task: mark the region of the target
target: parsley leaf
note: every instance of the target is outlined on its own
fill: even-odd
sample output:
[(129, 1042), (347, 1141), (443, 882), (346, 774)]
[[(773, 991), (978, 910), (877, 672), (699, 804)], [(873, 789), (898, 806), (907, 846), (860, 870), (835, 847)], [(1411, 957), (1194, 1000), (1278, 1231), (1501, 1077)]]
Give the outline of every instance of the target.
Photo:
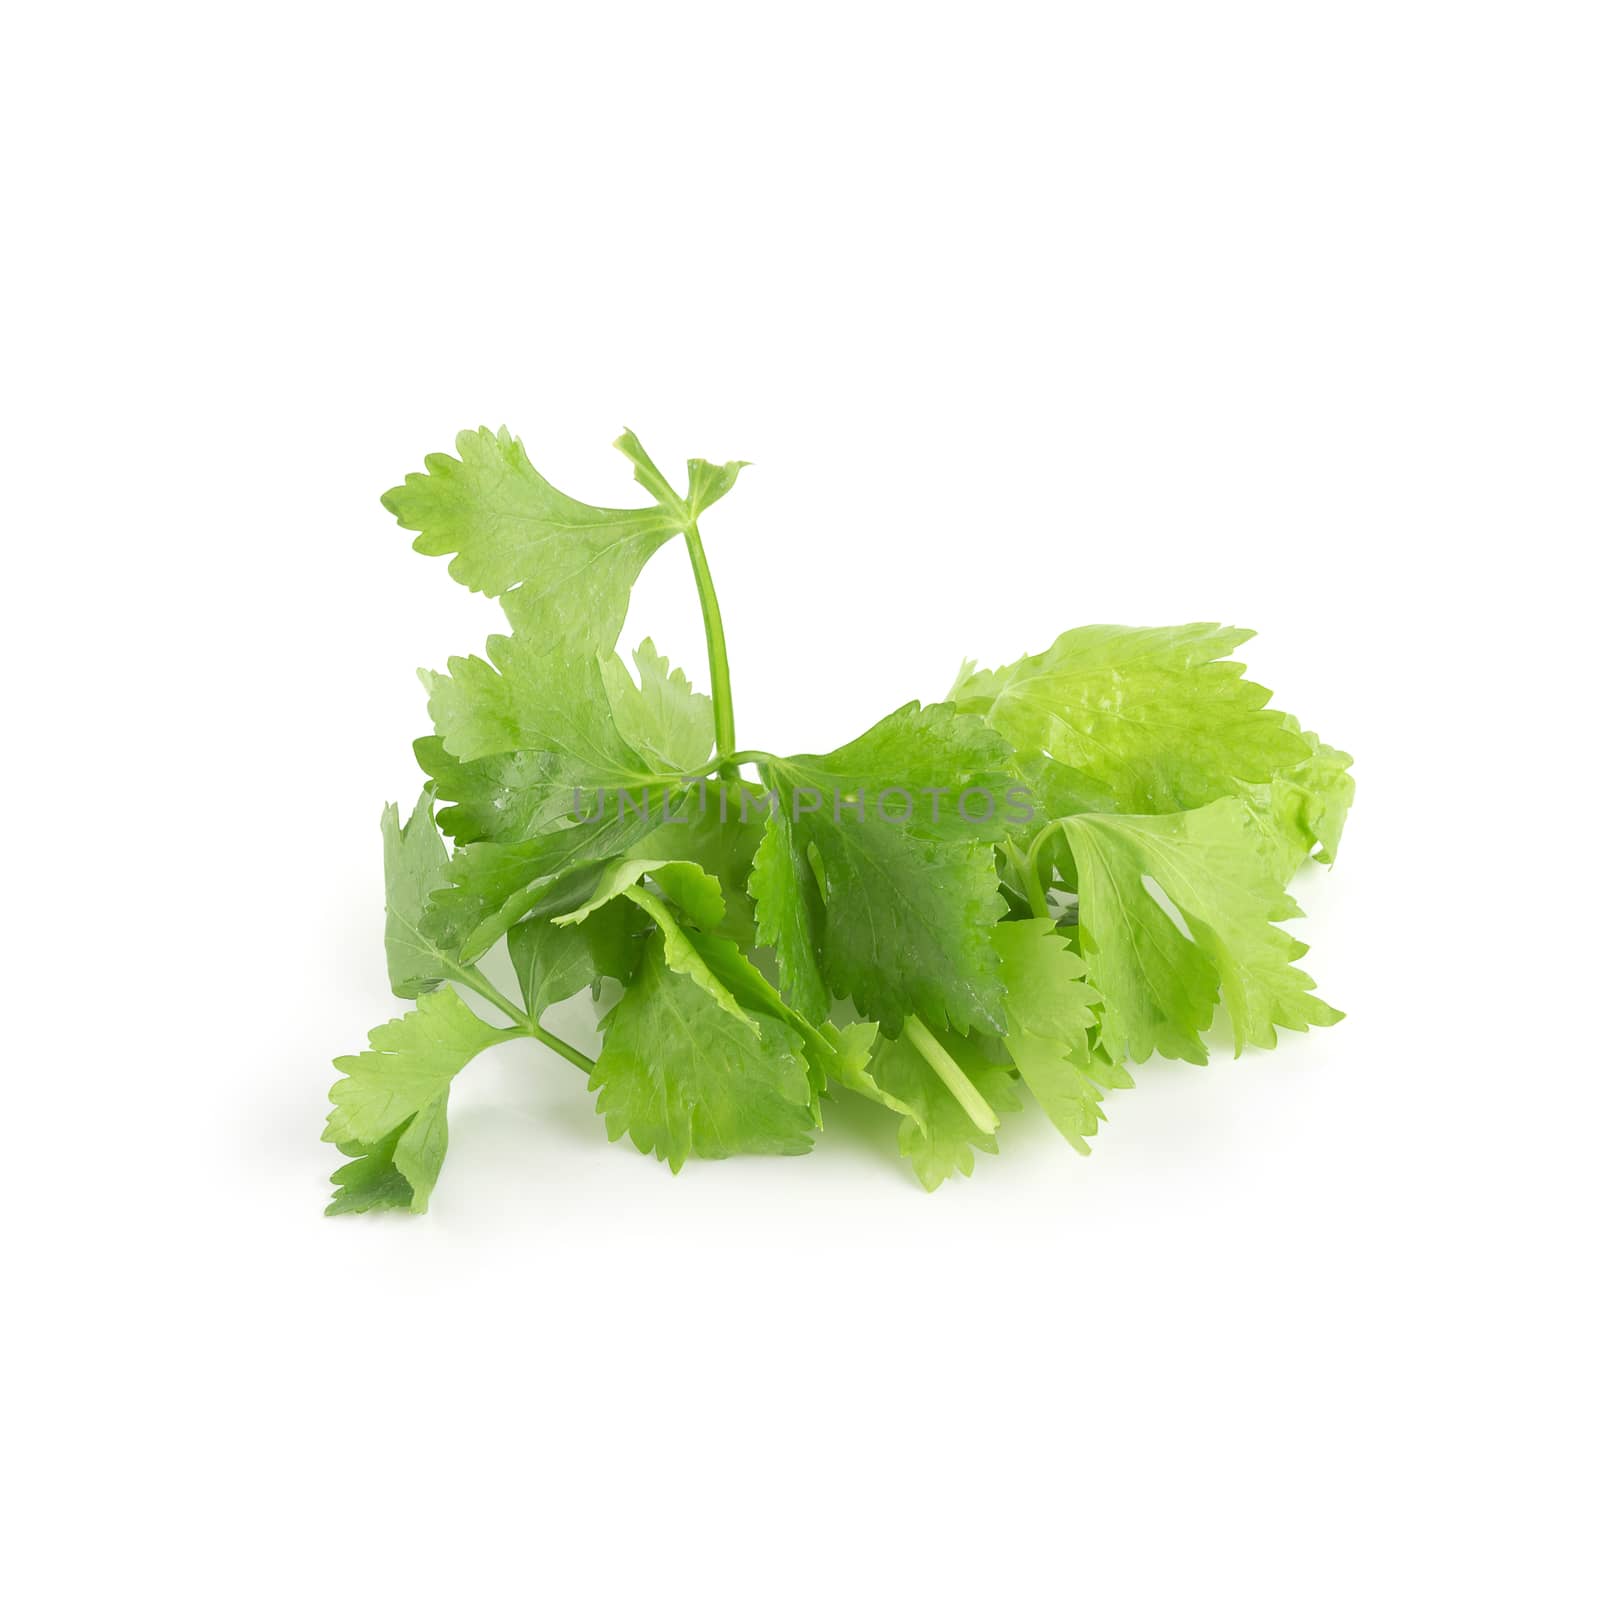
[[(909, 1015), (921, 1015), (938, 1027), (1002, 1029), (999, 979), (987, 932), (1005, 911), (995, 878), (992, 839), (1003, 831), (995, 788), (1010, 751), (980, 720), (943, 703), (925, 708), (913, 702), (886, 717), (860, 738), (827, 755), (790, 757), (769, 764), (782, 815), (771, 819), (752, 881), (761, 936), (775, 951), (793, 1003), (806, 1015), (820, 1014), (824, 986), (896, 1032)], [(985, 796), (961, 810), (968, 792)]]
[(512, 1035), (479, 1019), (449, 987), (424, 994), (413, 1011), (371, 1030), (369, 1051), (337, 1059), (333, 1065), (346, 1076), (334, 1084), (324, 1138), (358, 1159), (334, 1175), (342, 1189), (329, 1210), (359, 1210), (400, 1203), (401, 1195), (412, 1210), (424, 1211), (447, 1151), (446, 1108), (451, 1082), (474, 1055)]
[(433, 893), (423, 931), (441, 946), (458, 948), (465, 960), (476, 961), (516, 924), (529, 914), (556, 915), (581, 902), (591, 890), (603, 863), (636, 846), (659, 826), (663, 812), (682, 811), (688, 800), (663, 785), (638, 791), (638, 810), (614, 806), (602, 820), (574, 824), (513, 843), (482, 842), (457, 851), (450, 863), (450, 885)]
[(382, 819), (386, 896), (385, 944), (390, 985), (396, 996), (413, 999), (435, 987), (448, 975), (448, 966), (439, 948), (421, 932), (432, 894), (448, 882), (449, 855), (434, 824), (432, 793), (425, 788), (404, 828), (400, 825), (398, 807), (386, 806)]
[(437, 816), (438, 828), (459, 845), (483, 841), (508, 842), (524, 839), (560, 826), (573, 818), (574, 786), (567, 781), (570, 774), (554, 755), (544, 750), (515, 750), (463, 762), (447, 751), (443, 740), (435, 735), (414, 740), (413, 749), (419, 766), (430, 779), (437, 799), (447, 803)]
[(763, 818), (754, 812), (743, 820), (740, 814), (741, 785), (728, 785), (715, 780), (698, 780), (669, 812), (667, 821), (637, 846), (638, 855), (694, 861), (718, 882), (726, 907), (718, 929), (747, 947), (755, 943), (756, 911), (748, 889), (756, 854), (763, 836)]
[[(1200, 1035), (1210, 1024), (1219, 989), (1234, 1032), (1236, 1055), (1248, 1043), (1271, 1048), (1279, 1026), (1299, 1031), (1333, 1022), (1343, 1015), (1309, 993), (1313, 981), (1292, 964), (1307, 948), (1272, 924), (1301, 914), (1294, 901), (1280, 889), (1241, 801), (1226, 799), (1187, 813), (1153, 817), (1079, 815), (1062, 824), (1078, 865), (1080, 934), (1090, 980), (1105, 998), (1104, 1030), (1114, 1060), (1124, 1052), (1141, 1062), (1153, 1052), (1197, 1062), (1207, 1059)], [(1145, 884), (1147, 879), (1168, 897), (1183, 920), (1182, 928)]]
[(1109, 787), (1123, 811), (1149, 813), (1183, 810), (1232, 794), (1235, 781), (1267, 782), (1278, 768), (1305, 758), (1307, 745), (1281, 715), (1264, 709), (1270, 692), (1243, 679), (1243, 666), (1220, 659), (1252, 636), (1251, 630), (1193, 623), (1178, 628), (1080, 627), (1061, 634), (1047, 651), (986, 673), (964, 667), (950, 697), (958, 704), (981, 713), (1018, 749), (1039, 751)]
[(651, 555), (685, 526), (687, 518), (658, 504), (628, 511), (589, 506), (558, 491), (532, 467), (522, 444), (505, 430), (478, 429), (457, 435), (458, 458), (441, 453), (425, 458), (426, 473), (407, 475), (402, 485), (388, 491), (381, 500), (403, 528), (417, 532), (414, 548), (426, 555), (451, 555), (450, 576), (470, 588), (502, 599), (507, 615), (552, 654), (558, 645), (575, 658), (611, 648), (622, 625), (631, 587)]
[(1006, 994), (1006, 1049), (1022, 1078), (1060, 1132), (1080, 1153), (1089, 1154), (1088, 1140), (1102, 1119), (1100, 1086), (1131, 1087), (1132, 1079), (1091, 1047), (1091, 1035), (1097, 1027), (1100, 996), (1084, 979), (1086, 966), (1048, 919), (1004, 922), (994, 932)]
[[(976, 1150), (996, 1154), (999, 1148), (995, 1132), (979, 1128), (926, 1058), (907, 1037), (886, 1041), (873, 1062), (873, 1076), (881, 1089), (905, 1107), (899, 1132), (899, 1146), (925, 1189), (932, 1191), (950, 1176), (972, 1174)], [(950, 1033), (936, 1041), (952, 1057), (987, 1105), (1002, 1111), (1021, 1107), (1006, 1069), (983, 1058), (972, 1042)]]
[(483, 1021), (468, 1009), (453, 989), (443, 988), (423, 996), (411, 1012), (371, 1030), (369, 1051), (336, 1059), (335, 1066), (346, 1075), (330, 1092), (335, 1107), (329, 1115), (325, 1137), (329, 1142), (372, 1145), (445, 1092), (456, 1074), (480, 1051), (508, 1037), (508, 1033)]
[(1334, 861), (1356, 785), (1349, 773), (1352, 757), (1322, 742), (1314, 733), (1300, 729), (1294, 719), (1286, 716), (1285, 723), (1306, 741), (1310, 753), (1302, 760), (1276, 773), (1267, 784), (1239, 782), (1237, 788), (1258, 828), (1274, 872), (1280, 882), (1286, 882), (1309, 855), (1327, 865)]
[(690, 1154), (715, 1159), (742, 1153), (802, 1154), (811, 1148), (811, 1091), (798, 1034), (774, 1017), (757, 1019), (714, 996), (699, 982), (671, 969), (659, 937), (652, 937), (636, 980), (602, 1022), (604, 1045), (591, 1080), (610, 1140), (628, 1135), (641, 1152), (653, 1152), (677, 1172)]
[(797, 1012), (816, 1022), (827, 1016), (831, 1002), (818, 958), (823, 920), (822, 889), (787, 811), (781, 803), (771, 813), (753, 860), (748, 886), (756, 909), (756, 925), (758, 941), (774, 953), (782, 984)]
[(648, 924), (638, 909), (624, 899), (604, 906), (577, 925), (531, 918), (515, 925), (507, 935), (508, 949), (526, 1010), (536, 1020), (553, 1005), (588, 988), (597, 992), (601, 978), (611, 978), (625, 984), (633, 980), (642, 954), (641, 937)]
[(395, 1208), (411, 1209), (416, 1193), (410, 1180), (400, 1171), (395, 1158), (400, 1139), (410, 1125), (409, 1121), (369, 1148), (352, 1144), (345, 1151), (357, 1157), (334, 1171), (331, 1180), (337, 1188), (326, 1209), (326, 1215), (332, 1215)]
[(636, 685), (619, 656), (612, 656), (602, 661), (602, 673), (613, 717), (623, 738), (659, 772), (686, 771), (704, 764), (714, 744), (712, 700), (693, 691), (682, 669), (673, 669), (647, 637), (633, 653), (640, 679)]

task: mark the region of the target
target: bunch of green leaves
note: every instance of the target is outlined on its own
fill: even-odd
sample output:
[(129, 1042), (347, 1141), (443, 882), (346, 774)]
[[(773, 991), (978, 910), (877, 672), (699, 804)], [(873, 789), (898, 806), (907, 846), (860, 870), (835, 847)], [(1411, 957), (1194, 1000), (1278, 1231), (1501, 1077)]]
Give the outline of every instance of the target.
[[(449, 1092), (458, 1073), (493, 1044), (531, 1037), (584, 1072), (607, 1131), (679, 1169), (690, 1156), (807, 1152), (832, 1100), (859, 1095), (899, 1122), (899, 1147), (928, 1189), (996, 1149), (1000, 1118), (1031, 1095), (1074, 1148), (1087, 1153), (1110, 1091), (1153, 1053), (1200, 1063), (1220, 1005), (1236, 1051), (1339, 1018), (1295, 964), (1306, 948), (1278, 926), (1299, 913), (1285, 886), (1307, 857), (1332, 862), (1353, 791), (1348, 758), (1275, 709), (1229, 656), (1249, 632), (1213, 625), (1073, 628), (1042, 652), (989, 671), (965, 665), (944, 701), (903, 705), (833, 752), (784, 756), (738, 748), (721, 616), (698, 520), (734, 487), (743, 463), (688, 462), (686, 489), (674, 489), (630, 432), (617, 441), (652, 503), (624, 511), (587, 506), (550, 486), (509, 433), (481, 429), (382, 497), (423, 554), (448, 556), (453, 578), (500, 601), (510, 629), (424, 678), (434, 732), (415, 745), (426, 782), (408, 820), (392, 805), (383, 814), (389, 979), (412, 1009), (374, 1029), (362, 1054), (340, 1058), (325, 1137), (345, 1154), (330, 1212), (426, 1207), (446, 1154)], [(712, 672), (708, 698), (645, 639), (628, 665), (616, 651), (633, 584), (652, 554), (681, 538), (699, 594)], [(604, 1008), (594, 1060), (546, 1026), (549, 1009), (587, 989)], [(484, 974), (483, 959), (503, 941), (517, 988), (510, 996)], [(1011, 798), (972, 817), (958, 798), (977, 792)], [(465, 989), (504, 1018), (491, 1025), (461, 997)]]

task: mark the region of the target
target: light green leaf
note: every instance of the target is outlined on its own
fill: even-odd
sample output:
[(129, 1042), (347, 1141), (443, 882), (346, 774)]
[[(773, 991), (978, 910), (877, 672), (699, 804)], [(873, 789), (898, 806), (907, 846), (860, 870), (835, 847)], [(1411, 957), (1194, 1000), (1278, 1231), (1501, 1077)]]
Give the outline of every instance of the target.
[(700, 983), (671, 969), (659, 939), (651, 938), (636, 981), (603, 1020), (604, 1046), (590, 1082), (612, 1141), (627, 1134), (642, 1152), (654, 1152), (677, 1172), (690, 1154), (713, 1159), (743, 1153), (802, 1154), (811, 1148), (812, 1094), (798, 1034), (774, 1017), (754, 1017), (715, 1001)]
[[(658, 925), (666, 936), (665, 951), (670, 966), (695, 980), (720, 1002), (730, 998), (740, 1011), (773, 1016), (791, 1025), (801, 1037), (822, 1040), (822, 1035), (788, 1006), (779, 992), (733, 940), (700, 929), (679, 926), (665, 907), (657, 914)], [(681, 943), (687, 947), (681, 959), (674, 949), (674, 933), (681, 935)]]
[(681, 810), (673, 811), (673, 819), (641, 842), (635, 851), (639, 856), (693, 861), (718, 881), (727, 907), (719, 931), (747, 946), (755, 943), (755, 908), (748, 889), (756, 849), (762, 837), (762, 812), (742, 821), (739, 807), (740, 786), (709, 779), (697, 781), (688, 788)]
[(624, 511), (593, 507), (560, 493), (533, 468), (521, 443), (506, 431), (482, 428), (457, 435), (459, 459), (439, 453), (426, 457), (426, 474), (408, 474), (403, 485), (388, 491), (381, 500), (403, 527), (419, 533), (413, 547), (426, 555), (452, 555), (450, 574), (467, 587), (501, 599), (514, 624), (528, 628), (546, 654), (561, 646), (574, 657), (611, 649), (625, 617), (629, 590), (652, 553), (684, 527), (686, 519), (658, 504)]
[(400, 1207), (418, 1214), (426, 1211), (448, 1149), (447, 1090), (440, 1093), (374, 1146), (341, 1143), (341, 1151), (358, 1157), (331, 1175), (337, 1189), (324, 1214), (332, 1215)]
[(441, 1093), (373, 1148), (348, 1143), (339, 1147), (346, 1153), (361, 1151), (358, 1159), (336, 1170), (331, 1179), (338, 1186), (325, 1214), (403, 1207), (415, 1213), (426, 1212), (448, 1148), (447, 1091)]
[(627, 984), (635, 974), (642, 949), (641, 933), (649, 926), (637, 908), (623, 898), (595, 910), (578, 925), (568, 926), (545, 920), (526, 920), (511, 928), (507, 936), (509, 953), (527, 1012), (537, 1020), (551, 1006), (597, 984), (605, 976)]
[(635, 886), (624, 891), (627, 898), (655, 921), (661, 935), (664, 958), (674, 972), (689, 979), (728, 1014), (753, 1026), (753, 1022), (723, 982), (707, 963), (688, 929), (682, 926), (664, 900), (648, 890)]
[(389, 979), (393, 993), (403, 998), (415, 998), (433, 988), (446, 977), (448, 969), (443, 952), (420, 931), (431, 894), (447, 883), (448, 853), (433, 821), (433, 798), (430, 788), (424, 788), (408, 821), (402, 828), (397, 805), (386, 806), (382, 819), (386, 898), (385, 944)]
[(633, 653), (640, 679), (636, 685), (619, 656), (611, 655), (602, 660), (601, 669), (617, 729), (630, 748), (640, 754), (655, 772), (668, 773), (699, 769), (710, 757), (714, 740), (712, 699), (694, 692), (681, 669), (673, 669), (647, 637)]
[(699, 458), (688, 461), (689, 493), (687, 502), (673, 489), (631, 430), (625, 430), (613, 445), (635, 465), (635, 479), (648, 490), (669, 514), (688, 521), (696, 521), (700, 513), (731, 490), (746, 462), (734, 461), (718, 465)]
[(815, 1023), (827, 1017), (831, 1001), (819, 965), (823, 916), (819, 886), (799, 844), (785, 808), (781, 804), (771, 812), (755, 855), (748, 888), (756, 907), (757, 939), (774, 953), (782, 985), (796, 1011)]
[(613, 800), (603, 817), (510, 843), (481, 842), (457, 850), (450, 864), (451, 885), (433, 895), (423, 926), (424, 934), (442, 947), (459, 949), (463, 961), (475, 961), (514, 925), (533, 913), (548, 918), (572, 909), (591, 895), (603, 863), (634, 848), (659, 827), (663, 808), (687, 806), (690, 797), (672, 786), (658, 786), (640, 793), (640, 809), (621, 808)]
[(539, 751), (544, 759), (536, 776), (556, 798), (570, 798), (572, 788), (626, 787), (646, 782), (651, 775), (650, 763), (626, 744), (612, 718), (600, 658), (549, 649), (546, 642), (521, 632), (489, 637), (486, 646), (487, 661), (475, 656), (450, 658), (447, 673), (421, 672), (432, 720), (446, 751), (463, 763), (518, 751)]
[(701, 458), (691, 458), (688, 462), (689, 484), (689, 511), (696, 520), (704, 510), (727, 494), (733, 487), (742, 469), (751, 463), (740, 461), (732, 461), (720, 464), (711, 463)]
[(1314, 733), (1300, 729), (1294, 719), (1286, 716), (1284, 721), (1305, 739), (1311, 750), (1305, 760), (1273, 777), (1268, 784), (1237, 784), (1237, 789), (1258, 829), (1276, 878), (1285, 884), (1309, 855), (1329, 865), (1335, 858), (1345, 821), (1354, 797), (1355, 783), (1348, 770), (1353, 760), (1348, 754), (1323, 743)]
[(479, 1052), (512, 1035), (479, 1019), (450, 988), (440, 988), (422, 996), (413, 1010), (370, 1031), (368, 1050), (357, 1056), (342, 1056), (333, 1063), (342, 1076), (329, 1092), (333, 1105), (323, 1138), (332, 1143), (374, 1145), (448, 1088), (455, 1075)]
[[(790, 1006), (779, 991), (732, 940), (686, 927), (681, 934), (699, 958), (699, 963), (673, 959), (673, 941), (669, 932), (666, 948), (670, 964), (708, 989), (713, 996), (730, 995), (744, 1011), (775, 1017), (790, 1026), (800, 1038), (810, 1071), (814, 1096), (819, 1098), (829, 1078), (887, 1104), (870, 1077), (869, 1062), (878, 1031), (876, 1022), (859, 1022), (840, 1029), (825, 1021), (816, 1026)], [(707, 976), (715, 982), (716, 988), (707, 983)]]
[(799, 829), (817, 849), (825, 879), (821, 968), (832, 992), (850, 997), (859, 1012), (897, 1029), (909, 1015), (919, 1015), (935, 1027), (1002, 1029), (1000, 985), (988, 934), (1005, 910), (995, 878), (992, 847), (981, 842), (966, 846), (923, 839), (892, 824), (808, 824)]
[[(897, 1030), (907, 1015), (919, 1015), (936, 1027), (1001, 1029), (1000, 988), (987, 932), (1003, 913), (989, 841), (1003, 833), (1001, 802), (1009, 751), (980, 721), (943, 704), (924, 708), (913, 701), (885, 718), (865, 735), (829, 755), (787, 757), (772, 768), (784, 820), (770, 825), (751, 880), (763, 939), (774, 947), (792, 1002), (802, 1012), (817, 1001), (811, 966), (815, 964), (832, 993), (850, 996), (858, 1010)], [(987, 792), (992, 803), (969, 808), (981, 821), (962, 818), (959, 798), (970, 790)], [(887, 799), (888, 790), (902, 790), (909, 804)], [(820, 887), (807, 882), (808, 871), (821, 875)]]
[(443, 740), (436, 735), (415, 740), (413, 747), (419, 765), (431, 780), (437, 800), (447, 803), (436, 818), (440, 831), (460, 845), (484, 841), (516, 842), (559, 828), (591, 812), (596, 798), (581, 782), (590, 774), (580, 772), (578, 785), (570, 782), (574, 771), (557, 755), (545, 750), (517, 750), (462, 762), (445, 750)]
[(978, 838), (994, 840), (1004, 837), (1012, 825), (1006, 815), (1005, 792), (1010, 784), (1011, 748), (983, 719), (946, 702), (924, 706), (913, 700), (883, 718), (864, 734), (828, 754), (788, 756), (775, 764), (777, 775), (785, 789), (813, 788), (824, 796), (821, 808), (812, 814), (834, 822), (854, 818), (859, 808), (871, 820), (890, 821), (924, 837), (968, 843)]
[(519, 440), (481, 428), (458, 436), (459, 457), (429, 455), (426, 474), (412, 474), (382, 500), (404, 527), (418, 531), (416, 548), (427, 554), (453, 554), (451, 574), (471, 588), (499, 597), (514, 632), (489, 639), (486, 658), (454, 657), (446, 674), (423, 673), (435, 726), (446, 750), (463, 763), (517, 751), (539, 751), (553, 762), (553, 785), (624, 786), (650, 770), (613, 723), (599, 659), (610, 656), (625, 617), (631, 588), (650, 556), (691, 522), (690, 508), (668, 488), (670, 502), (626, 511), (592, 507), (558, 492), (532, 467)]
[(857, 1022), (835, 1031), (833, 1055), (827, 1066), (827, 1076), (854, 1093), (912, 1120), (921, 1129), (926, 1131), (921, 1111), (887, 1090), (875, 1074), (873, 1058), (879, 1035), (877, 1023)]
[[(921, 1054), (906, 1037), (883, 1041), (873, 1062), (872, 1076), (884, 1094), (905, 1108), (899, 1134), (900, 1152), (909, 1159), (922, 1186), (931, 1192), (953, 1174), (971, 1175), (977, 1150), (998, 1154), (997, 1135), (979, 1129)], [(1009, 1071), (985, 1058), (974, 1043), (952, 1033), (939, 1036), (939, 1043), (950, 1053), (984, 1101), (996, 1111), (1016, 1110), (1020, 1105)]]
[[(1210, 1024), (1219, 984), (1239, 1054), (1246, 1043), (1272, 1047), (1277, 1026), (1299, 1031), (1338, 1020), (1341, 1014), (1310, 994), (1312, 980), (1292, 964), (1307, 948), (1272, 924), (1301, 914), (1276, 878), (1242, 801), (1225, 798), (1193, 812), (1154, 817), (1078, 816), (1062, 824), (1078, 868), (1079, 934), (1091, 984), (1104, 996), (1103, 1038), (1112, 1059), (1145, 1060), (1151, 1052), (1201, 1062), (1207, 1057), (1200, 1035)], [(1187, 926), (1183, 932), (1145, 885), (1147, 877), (1169, 898)]]
[(1250, 630), (1192, 623), (1174, 628), (1082, 627), (1063, 633), (1046, 651), (989, 672), (964, 667), (951, 696), (964, 709), (981, 713), (1020, 752), (1039, 751), (1109, 787), (1123, 812), (1160, 813), (1201, 806), (1234, 792), (1235, 782), (1267, 782), (1279, 770), (1305, 760), (1309, 747), (1280, 714), (1265, 710), (1270, 692), (1243, 679), (1243, 665), (1220, 659), (1253, 635)]
[(1005, 1047), (1027, 1085), (1065, 1139), (1083, 1154), (1089, 1154), (1087, 1139), (1095, 1133), (1103, 1116), (1097, 1078), (1128, 1082), (1124, 1072), (1095, 1061), (1089, 1037), (1099, 1021), (1095, 1009), (1101, 997), (1084, 981), (1085, 966), (1047, 918), (1002, 923), (993, 931), (1005, 995), (1006, 1022)]
[(449, 1094), (447, 1089), (422, 1106), (403, 1130), (395, 1148), (394, 1159), (397, 1170), (412, 1188), (411, 1210), (425, 1213), (448, 1149), (447, 1107)]
[(410, 1183), (399, 1171), (394, 1160), (395, 1149), (406, 1123), (371, 1148), (350, 1144), (344, 1153), (355, 1154), (356, 1158), (335, 1170), (331, 1177), (336, 1190), (325, 1210), (327, 1216), (384, 1209), (410, 1209), (414, 1192)]
[(342, 1076), (329, 1092), (333, 1104), (323, 1138), (358, 1158), (334, 1175), (340, 1187), (329, 1210), (362, 1210), (400, 1203), (402, 1182), (409, 1192), (404, 1202), (416, 1211), (425, 1210), (447, 1148), (446, 1108), (450, 1084), (476, 1054), (513, 1034), (484, 1023), (447, 987), (423, 995), (411, 1012), (371, 1030), (367, 1052), (339, 1058), (333, 1063)]
[(582, 905), (554, 920), (561, 925), (580, 922), (600, 907), (626, 892), (649, 877), (700, 926), (713, 929), (721, 922), (725, 909), (720, 887), (715, 879), (696, 863), (626, 857), (613, 861), (604, 869), (594, 890)]
[[(673, 971), (694, 981), (719, 1007), (740, 1020), (755, 1025), (734, 995), (707, 962), (689, 929), (684, 928), (662, 895), (670, 899), (705, 930), (714, 929), (722, 921), (724, 905), (718, 883), (696, 864), (625, 858), (612, 863), (604, 870), (593, 893), (582, 906), (556, 920), (564, 925), (580, 922), (620, 895), (656, 922), (666, 961)], [(662, 892), (658, 895), (640, 885), (647, 876)]]

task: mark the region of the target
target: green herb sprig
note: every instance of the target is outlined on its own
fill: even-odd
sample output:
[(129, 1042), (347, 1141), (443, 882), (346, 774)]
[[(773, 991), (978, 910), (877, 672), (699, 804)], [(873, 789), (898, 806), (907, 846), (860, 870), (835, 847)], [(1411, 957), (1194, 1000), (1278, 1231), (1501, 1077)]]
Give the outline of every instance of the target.
[[(383, 812), (390, 986), (414, 1007), (373, 1030), (362, 1054), (339, 1058), (325, 1137), (345, 1154), (329, 1212), (426, 1208), (446, 1155), (448, 1099), (456, 1075), (490, 1045), (527, 1037), (585, 1073), (607, 1131), (679, 1169), (688, 1158), (809, 1151), (832, 1098), (859, 1095), (899, 1120), (899, 1147), (929, 1190), (997, 1148), (999, 1122), (1031, 1093), (1070, 1144), (1087, 1154), (1108, 1090), (1132, 1086), (1128, 1068), (1155, 1054), (1201, 1063), (1219, 1001), (1237, 1051), (1338, 1019), (1295, 963), (1306, 949), (1277, 925), (1300, 914), (1284, 885), (1308, 857), (1331, 863), (1354, 792), (1349, 759), (1275, 709), (1229, 656), (1251, 633), (1217, 625), (1072, 628), (1042, 652), (989, 671), (965, 663), (943, 701), (903, 705), (832, 753), (784, 756), (738, 747), (722, 616), (698, 525), (746, 465), (692, 460), (680, 494), (629, 431), (616, 442), (654, 503), (623, 511), (586, 506), (554, 489), (505, 430), (478, 429), (382, 498), (423, 554), (447, 556), (454, 579), (500, 601), (511, 630), (424, 678), (434, 733), (415, 745), (427, 781), (409, 818)], [(658, 549), (682, 538), (700, 601), (712, 681), (705, 697), (645, 639), (628, 667), (616, 651), (634, 581)], [(597, 1060), (546, 1027), (548, 1009), (586, 989), (606, 1003)], [(509, 997), (483, 974), (481, 961), (504, 939), (519, 992)], [(473, 992), (505, 1018), (491, 1026), (460, 998)]]

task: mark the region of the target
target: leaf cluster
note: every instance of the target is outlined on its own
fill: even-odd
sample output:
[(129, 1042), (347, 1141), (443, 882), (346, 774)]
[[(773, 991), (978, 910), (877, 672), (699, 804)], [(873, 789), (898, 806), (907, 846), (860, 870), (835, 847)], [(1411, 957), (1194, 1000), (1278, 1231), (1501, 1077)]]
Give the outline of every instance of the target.
[[(414, 747), (426, 782), (408, 819), (385, 809), (386, 949), (391, 988), (413, 1008), (374, 1029), (362, 1054), (340, 1058), (325, 1137), (345, 1154), (330, 1212), (426, 1207), (446, 1154), (450, 1087), (470, 1060), (506, 1039), (535, 1039), (585, 1072), (607, 1132), (679, 1169), (687, 1159), (810, 1150), (831, 1100), (860, 1096), (899, 1121), (899, 1148), (929, 1190), (997, 1148), (999, 1121), (1031, 1095), (1070, 1144), (1087, 1154), (1107, 1096), (1152, 1054), (1203, 1063), (1214, 1022), (1225, 1018), (1236, 1051), (1338, 1019), (1297, 964), (1306, 948), (1280, 926), (1300, 913), (1285, 886), (1305, 860), (1333, 861), (1353, 794), (1349, 758), (1276, 709), (1231, 654), (1250, 633), (1215, 625), (1072, 628), (1042, 652), (987, 671), (966, 663), (942, 701), (902, 705), (835, 751), (790, 756), (736, 748), (721, 616), (699, 533), (699, 517), (733, 488), (743, 464), (691, 460), (681, 494), (628, 432), (617, 441), (652, 503), (622, 511), (586, 505), (554, 489), (508, 432), (478, 429), (382, 498), (423, 554), (448, 557), (452, 578), (499, 601), (508, 625), (483, 650), (422, 674), (434, 731)], [(699, 694), (647, 638), (625, 660), (617, 648), (633, 583), (654, 553), (678, 539), (686, 545), (705, 620), (713, 694)], [(587, 990), (601, 1008), (602, 1049), (591, 1060), (548, 1026), (551, 1008)], [(503, 942), (518, 988), (508, 997), (483, 974), (483, 958)], [(483, 1021), (462, 990), (502, 1012), (504, 1026)]]

